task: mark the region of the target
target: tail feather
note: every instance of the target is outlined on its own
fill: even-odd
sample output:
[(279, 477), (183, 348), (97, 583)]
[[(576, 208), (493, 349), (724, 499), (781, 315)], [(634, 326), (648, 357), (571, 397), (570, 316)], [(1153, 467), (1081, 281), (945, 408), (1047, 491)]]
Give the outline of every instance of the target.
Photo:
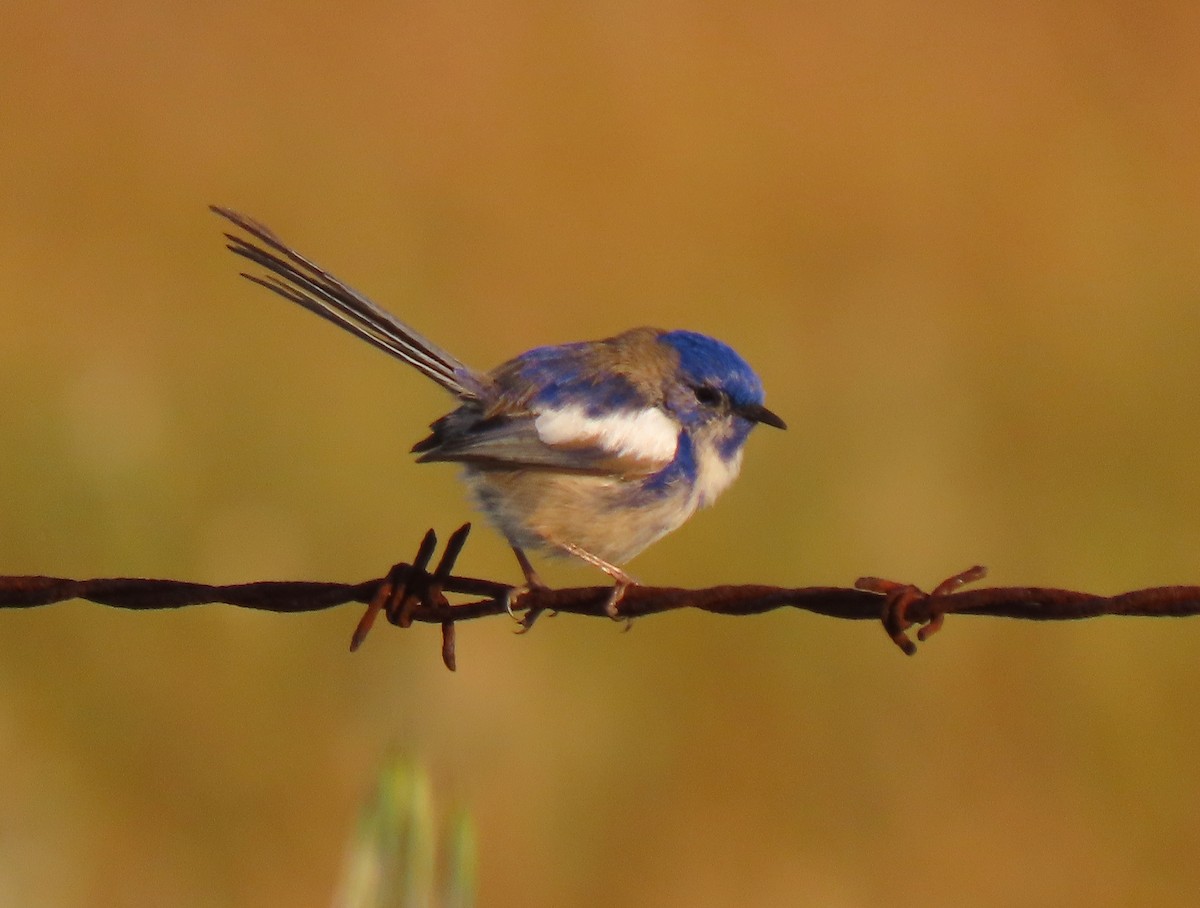
[(268, 228), (232, 210), (214, 205), (209, 209), (233, 223), (262, 244), (258, 245), (236, 234), (226, 233), (227, 249), (272, 273), (259, 275), (242, 272), (243, 277), (278, 294), (409, 364), (452, 393), (464, 399), (478, 399), (484, 394), (486, 379), (456, 358), (284, 243)]

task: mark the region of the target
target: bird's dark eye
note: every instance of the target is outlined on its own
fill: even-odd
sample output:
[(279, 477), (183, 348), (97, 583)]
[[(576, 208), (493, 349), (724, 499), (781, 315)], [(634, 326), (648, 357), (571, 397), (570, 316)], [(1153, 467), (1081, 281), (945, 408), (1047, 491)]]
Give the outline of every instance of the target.
[(719, 405), (723, 399), (723, 395), (719, 390), (708, 385), (702, 385), (694, 388), (694, 393), (697, 400), (701, 405), (709, 407), (714, 407)]

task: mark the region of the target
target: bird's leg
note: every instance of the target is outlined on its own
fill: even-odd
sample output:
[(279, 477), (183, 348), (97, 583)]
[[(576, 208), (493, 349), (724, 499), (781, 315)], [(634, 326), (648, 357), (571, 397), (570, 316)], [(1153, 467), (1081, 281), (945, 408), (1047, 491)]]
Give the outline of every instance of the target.
[(528, 615), (523, 619), (517, 616), (514, 611), (515, 603), (527, 592), (534, 589), (544, 589), (548, 587), (540, 578), (522, 549), (516, 546), (512, 546), (512, 550), (518, 561), (525, 579), (525, 585), (518, 587), (510, 587), (505, 595), (505, 609), (511, 617), (524, 625), (526, 629), (533, 624)]
[(637, 585), (637, 581), (623, 570), (616, 566), (571, 543), (562, 543), (561, 547), (569, 553), (602, 570), (614, 579), (615, 584), (604, 606), (605, 613), (614, 620), (620, 620), (619, 605), (629, 587)]
[(543, 589), (547, 588), (546, 584), (542, 581), (526, 555), (521, 548), (514, 546), (512, 548), (524, 575), (527, 587), (531, 589)]

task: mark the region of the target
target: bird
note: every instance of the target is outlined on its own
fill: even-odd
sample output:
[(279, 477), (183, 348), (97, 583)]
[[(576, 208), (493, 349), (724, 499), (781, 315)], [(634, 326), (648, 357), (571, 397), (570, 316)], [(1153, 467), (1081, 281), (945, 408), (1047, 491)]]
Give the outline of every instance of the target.
[(786, 429), (784, 421), (765, 406), (762, 382), (750, 365), (726, 343), (696, 331), (637, 327), (601, 340), (539, 346), (486, 371), (477, 371), (286, 244), (267, 227), (229, 208), (213, 205), (209, 209), (246, 234), (226, 232), (227, 249), (266, 271), (240, 275), (321, 317), (409, 365), (453, 395), (458, 406), (429, 425), (429, 434), (411, 447), (419, 462), (456, 462), (477, 507), (506, 538), (524, 574), (525, 586), (515, 588), (507, 607), (529, 588), (545, 588), (526, 551), (572, 556), (605, 572), (614, 583), (604, 608), (616, 620), (625, 591), (638, 582), (621, 566), (717, 499), (739, 474), (746, 439), (757, 424)]

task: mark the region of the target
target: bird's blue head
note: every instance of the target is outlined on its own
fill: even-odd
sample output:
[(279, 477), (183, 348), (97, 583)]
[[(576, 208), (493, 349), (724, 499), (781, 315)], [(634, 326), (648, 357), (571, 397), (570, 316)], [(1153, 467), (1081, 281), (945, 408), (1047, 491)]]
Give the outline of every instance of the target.
[(740, 447), (755, 424), (761, 423), (778, 428), (786, 428), (785, 422), (763, 405), (764, 393), (760, 379), (747, 362), (729, 346), (713, 338), (692, 331), (676, 330), (660, 334), (659, 342), (673, 348), (678, 355), (678, 381), (669, 394), (668, 405), (685, 426), (694, 429), (708, 425), (727, 425), (727, 429), (713, 439), (721, 453), (731, 455)]

